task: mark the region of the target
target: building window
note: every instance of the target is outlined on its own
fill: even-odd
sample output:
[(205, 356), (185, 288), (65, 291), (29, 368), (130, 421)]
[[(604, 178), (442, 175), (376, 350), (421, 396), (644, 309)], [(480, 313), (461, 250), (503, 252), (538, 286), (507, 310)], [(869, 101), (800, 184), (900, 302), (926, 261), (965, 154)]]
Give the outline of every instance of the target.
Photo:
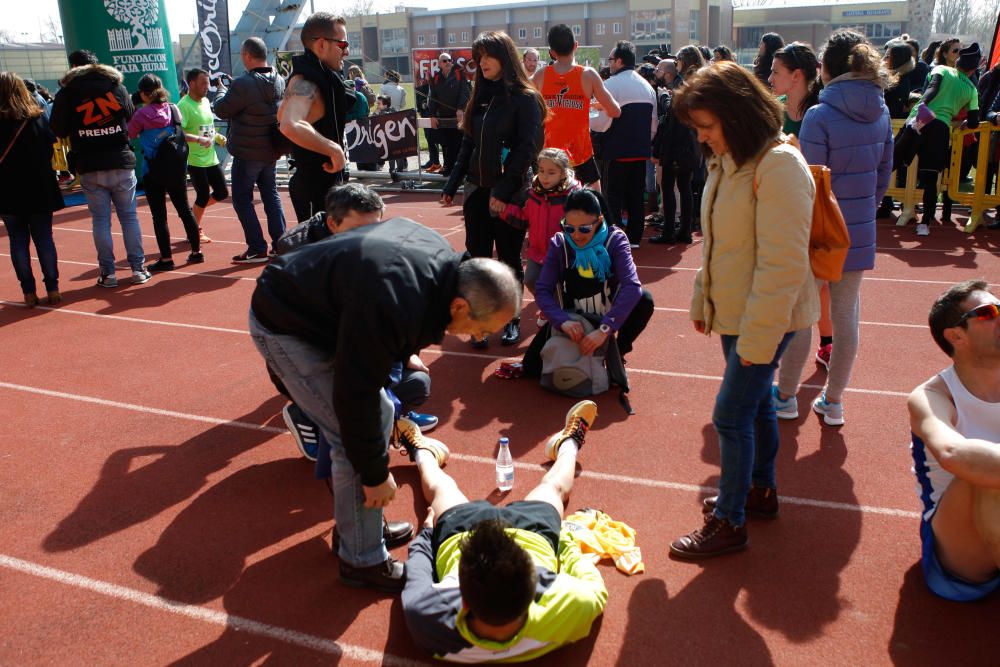
[(461, 39), (462, 43), (467, 43), (469, 40), (469, 32), (467, 31), (462, 31), (461, 34)]
[(690, 10), (689, 18), (690, 20), (690, 29), (689, 36), (691, 40), (695, 41), (699, 40), (700, 10)]
[(518, 39), (524, 40), (527, 36), (527, 32), (526, 28), (519, 28), (518, 31)]
[(430, 44), (433, 45), (437, 45), (438, 43), (438, 36), (436, 32), (431, 35)]
[(447, 44), (451, 45), (456, 43), (455, 34), (456, 33), (448, 33), (447, 40)]
[(671, 14), (670, 10), (644, 10), (631, 12), (631, 38), (633, 42), (642, 43), (659, 43), (670, 42), (670, 30)]
[(612, 26), (613, 30), (612, 29), (613, 34), (622, 34), (622, 24), (618, 22), (614, 22)]
[(600, 23), (595, 25), (596, 35), (601, 36), (606, 35), (606, 24)]
[(381, 29), (381, 50), (383, 54), (401, 54), (408, 51), (409, 45), (407, 41), (408, 31), (404, 28), (398, 28), (394, 29)]
[(417, 37), (417, 42), (418, 46), (423, 46), (425, 43), (425, 35), (421, 34), (420, 33)]
[(542, 28), (540, 27), (535, 27), (533, 33), (535, 39), (538, 39), (542, 37)]
[(576, 36), (580, 36), (582, 32), (582, 27), (579, 25), (573, 25), (572, 27), (572, 31), (575, 37)]

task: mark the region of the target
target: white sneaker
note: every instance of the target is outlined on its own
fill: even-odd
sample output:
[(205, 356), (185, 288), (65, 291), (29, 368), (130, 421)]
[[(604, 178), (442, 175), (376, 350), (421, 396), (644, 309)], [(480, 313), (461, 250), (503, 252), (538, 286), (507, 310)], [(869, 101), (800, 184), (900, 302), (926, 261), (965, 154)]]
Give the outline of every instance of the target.
[(919, 236), (929, 236), (930, 232), (929, 225), (925, 223), (919, 223), (916, 227), (916, 234)]
[(150, 280), (151, 274), (146, 268), (141, 269), (143, 270), (133, 271), (132, 278), (131, 280), (132, 284), (141, 284), (145, 283)]

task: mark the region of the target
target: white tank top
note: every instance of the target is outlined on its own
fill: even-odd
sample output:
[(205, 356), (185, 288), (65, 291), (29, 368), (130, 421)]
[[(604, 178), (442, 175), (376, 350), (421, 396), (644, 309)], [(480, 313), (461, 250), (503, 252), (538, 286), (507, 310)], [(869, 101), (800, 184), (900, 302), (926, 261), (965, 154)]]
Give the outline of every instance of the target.
[[(955, 370), (953, 365), (938, 374), (947, 386), (956, 409), (956, 430), (965, 437), (981, 439), (996, 443), (1000, 441), (1000, 403), (992, 403), (981, 400), (970, 393), (962, 383)], [(914, 461), (913, 471), (917, 478), (917, 491), (924, 503), (924, 520), (930, 520), (941, 496), (955, 476), (942, 468), (928, 448), (914, 435), (911, 450)]]

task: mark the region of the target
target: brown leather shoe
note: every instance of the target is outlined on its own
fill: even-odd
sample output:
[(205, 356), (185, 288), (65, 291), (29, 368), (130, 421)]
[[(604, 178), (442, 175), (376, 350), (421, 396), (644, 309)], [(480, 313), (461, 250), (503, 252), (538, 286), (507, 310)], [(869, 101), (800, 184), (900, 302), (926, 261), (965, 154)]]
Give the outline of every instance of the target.
[[(412, 523), (403, 521), (395, 522), (386, 520), (383, 516), (383, 539), (388, 549), (395, 548), (406, 544), (412, 537), (414, 532)], [(332, 537), (332, 546), (335, 553), (339, 551), (339, 547), (340, 537), (338, 529), (334, 526)]]
[(745, 525), (737, 527), (724, 519), (719, 519), (713, 514), (707, 514), (705, 518), (705, 525), (698, 529), (674, 541), (670, 546), (670, 556), (685, 560), (696, 560), (709, 558), (745, 549), (749, 542)]
[[(751, 486), (745, 505), (747, 515), (765, 519), (777, 519), (779, 511), (778, 497), (774, 488)], [(712, 496), (703, 501), (703, 513), (710, 513), (714, 511), (717, 501), (717, 496)]]
[(405, 568), (402, 562), (389, 557), (386, 561), (377, 565), (368, 567), (355, 567), (341, 561), (339, 566), (340, 580), (344, 585), (357, 588), (371, 588), (388, 593), (398, 593), (403, 589), (405, 582)]

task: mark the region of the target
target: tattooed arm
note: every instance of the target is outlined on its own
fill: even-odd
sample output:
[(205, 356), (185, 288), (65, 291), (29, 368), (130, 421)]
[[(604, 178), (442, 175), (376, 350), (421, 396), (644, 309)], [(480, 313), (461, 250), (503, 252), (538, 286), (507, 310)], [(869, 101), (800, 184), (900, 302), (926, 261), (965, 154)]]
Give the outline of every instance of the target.
[(325, 170), (332, 173), (339, 172), (344, 168), (346, 156), (341, 146), (318, 133), (313, 127), (311, 122), (321, 117), (325, 111), (324, 102), (319, 96), (319, 91), (316, 85), (300, 76), (293, 76), (290, 82), (278, 112), (281, 133), (302, 148), (329, 156), (331, 161), (323, 166)]

